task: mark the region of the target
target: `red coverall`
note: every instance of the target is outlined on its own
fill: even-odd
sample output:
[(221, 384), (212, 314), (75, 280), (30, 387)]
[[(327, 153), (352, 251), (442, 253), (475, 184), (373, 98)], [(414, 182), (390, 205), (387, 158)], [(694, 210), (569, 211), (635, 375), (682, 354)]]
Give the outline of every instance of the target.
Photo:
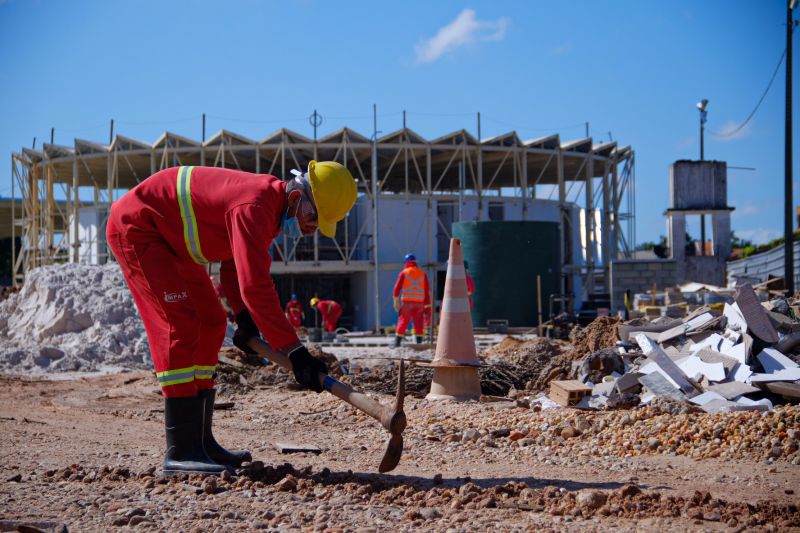
[(396, 334), (400, 336), (404, 335), (409, 325), (413, 321), (415, 329), (424, 330), (424, 321), (423, 317), (425, 309), (430, 306), (430, 293), (428, 280), (426, 275), (417, 265), (416, 261), (407, 261), (403, 270), (399, 274), (393, 290), (393, 298), (400, 297), (401, 304), (399, 312)]
[(473, 310), (473, 305), (472, 296), (475, 290), (474, 282), (468, 271), (465, 270), (467, 288), (469, 299), (470, 306), (470, 310)]
[(327, 331), (333, 333), (336, 329), (338, 321), (342, 313), (342, 308), (337, 302), (330, 300), (321, 300), (316, 303), (316, 308), (321, 314), (323, 322)]
[(286, 303), (285, 313), (290, 323), (295, 329), (299, 328), (302, 324), (303, 307), (297, 299), (293, 299)]
[(299, 341), (284, 315), (269, 271), (271, 263), (269, 247), (280, 230), (281, 216), (287, 206), (285, 183), (273, 176), (252, 174), (228, 169), (201, 167), (174, 167), (160, 171), (142, 182), (113, 204), (107, 227), (107, 241), (118, 261), (144, 323), (158, 380), (166, 397), (196, 396), (198, 389), (212, 388), (217, 356), (226, 328), (226, 318), (203, 263), (210, 261), (221, 261), (221, 287), (235, 315), (246, 308), (272, 348), (281, 349)]

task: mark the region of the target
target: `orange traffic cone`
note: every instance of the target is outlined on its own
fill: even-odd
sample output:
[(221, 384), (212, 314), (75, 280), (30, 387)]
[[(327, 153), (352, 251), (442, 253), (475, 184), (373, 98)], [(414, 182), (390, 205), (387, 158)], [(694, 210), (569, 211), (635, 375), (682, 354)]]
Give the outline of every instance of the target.
[(428, 366), (434, 367), (431, 389), (426, 399), (450, 399), (460, 401), (479, 400), (481, 392), (478, 368), (480, 364), (475, 347), (461, 241), (461, 239), (451, 239), (447, 274), (441, 312), (438, 340), (434, 359)]

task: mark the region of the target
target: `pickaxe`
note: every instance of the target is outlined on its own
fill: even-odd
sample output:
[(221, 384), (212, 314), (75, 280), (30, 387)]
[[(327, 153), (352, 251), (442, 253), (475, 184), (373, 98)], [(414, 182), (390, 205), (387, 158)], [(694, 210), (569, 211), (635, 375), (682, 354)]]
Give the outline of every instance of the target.
[[(403, 410), (405, 391), (404, 361), (400, 360), (398, 385), (394, 407), (386, 406), (359, 392), (347, 385), (326, 374), (320, 373), (319, 380), (325, 390), (363, 412), (378, 420), (381, 424), (391, 435), (384, 454), (378, 469), (382, 473), (393, 470), (399, 463), (403, 449), (403, 440), (402, 433), (407, 425), (406, 415)], [(274, 350), (266, 343), (260, 339), (254, 338), (249, 341), (250, 348), (292, 373), (292, 363), (287, 356)]]

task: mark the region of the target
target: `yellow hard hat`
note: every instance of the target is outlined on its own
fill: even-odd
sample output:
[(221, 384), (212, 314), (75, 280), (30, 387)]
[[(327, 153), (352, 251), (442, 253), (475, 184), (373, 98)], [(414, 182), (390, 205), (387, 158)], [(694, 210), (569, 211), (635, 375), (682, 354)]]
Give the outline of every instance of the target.
[(316, 305), (320, 300), (319, 298), (315, 297), (313, 297), (310, 301), (309, 303), (311, 308), (314, 308)]
[(319, 162), (313, 160), (309, 163), (308, 172), (313, 198), (317, 208), (319, 229), (322, 234), (331, 238), (335, 237), (337, 221), (341, 221), (355, 203), (357, 195), (357, 185), (350, 171), (344, 166), (339, 163), (330, 161)]

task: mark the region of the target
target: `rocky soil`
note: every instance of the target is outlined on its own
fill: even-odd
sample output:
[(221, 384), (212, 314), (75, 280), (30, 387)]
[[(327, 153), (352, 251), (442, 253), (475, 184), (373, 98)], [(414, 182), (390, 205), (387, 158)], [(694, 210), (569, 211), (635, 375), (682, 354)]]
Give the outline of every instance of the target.
[[(375, 422), (329, 395), (290, 390), (274, 369), (245, 367), (229, 372), (222, 385), (216, 417), (216, 435), (224, 444), (252, 449), (255, 459), (232, 478), (160, 477), (158, 468), (164, 448), (162, 401), (151, 373), (136, 372), (72, 380), (51, 381), (0, 375), (0, 530), (8, 530), (24, 521), (47, 531), (107, 531), (111, 530), (200, 531), (290, 530), (317, 531), (540, 531), (800, 531), (798, 443), (800, 436), (800, 407), (783, 405), (768, 413), (698, 414), (681, 404), (660, 401), (643, 409), (587, 413), (571, 409), (535, 410), (512, 402), (455, 404), (408, 397), (404, 456), (398, 468), (389, 474), (376, 473), (387, 435)], [(322, 453), (282, 455), (273, 446), (278, 441), (316, 445)]]

